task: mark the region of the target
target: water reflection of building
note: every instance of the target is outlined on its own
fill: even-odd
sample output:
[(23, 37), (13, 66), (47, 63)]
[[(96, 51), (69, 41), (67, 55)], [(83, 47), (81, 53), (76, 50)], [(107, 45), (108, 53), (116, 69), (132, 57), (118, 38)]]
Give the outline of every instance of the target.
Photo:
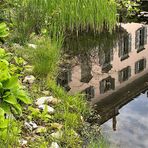
[[(73, 61), (73, 65), (71, 69), (71, 79), (67, 83), (70, 89), (69, 93), (81, 92), (85, 94), (87, 99), (91, 101), (93, 105), (97, 103), (100, 109), (98, 112), (104, 117), (100, 123), (103, 123), (113, 116), (113, 128), (116, 129), (115, 124), (117, 122), (115, 117), (119, 112), (118, 110), (125, 104), (133, 97), (141, 92), (147, 88), (146, 82), (148, 79), (148, 63), (147, 65), (148, 57), (147, 31), (147, 27), (148, 26), (136, 23), (132, 23), (130, 24), (121, 24), (121, 26), (126, 32), (119, 35), (119, 39), (114, 47), (110, 48), (107, 50), (98, 50), (97, 45), (92, 54), (79, 54), (79, 56), (75, 56), (75, 61)], [(98, 104), (103, 104), (105, 107), (105, 109), (100, 105)], [(77, 61), (80, 61), (78, 65)], [(107, 101), (110, 100), (110, 102)]]
[(121, 61), (124, 60), (129, 57), (129, 53), (131, 52), (131, 40), (132, 42), (131, 38), (131, 34), (126, 33), (122, 35), (121, 34), (121, 39), (120, 37), (118, 45), (119, 49), (118, 52), (119, 56), (121, 59)]
[(100, 81), (100, 94), (104, 94), (106, 92), (110, 90), (114, 90), (115, 88), (115, 79), (110, 76)]
[(147, 42), (147, 27), (142, 26), (141, 28), (140, 26), (140, 28), (136, 30), (135, 43), (135, 47), (137, 50), (138, 53), (140, 51), (146, 48), (144, 47)]
[(148, 81), (147, 83), (148, 77), (148, 73), (145, 73), (140, 77), (136, 79), (131, 83), (130, 83), (125, 87), (123, 87), (117, 91), (107, 96), (103, 99), (97, 102), (96, 109), (98, 113), (101, 117), (100, 125), (106, 122), (107, 121), (112, 118), (113, 120), (113, 129), (116, 130), (116, 126), (117, 122), (116, 117), (119, 113), (119, 109), (121, 108), (128, 103), (138, 96), (142, 93), (145, 93), (148, 89)]
[(71, 70), (71, 65), (69, 64), (63, 64), (65, 65), (61, 65), (61, 72), (59, 73), (59, 77), (57, 79), (57, 83), (62, 86), (68, 91), (72, 88), (69, 87), (69, 83), (71, 80), (71, 75), (72, 77)]
[(91, 73), (92, 69), (92, 65), (90, 57), (86, 52), (85, 54), (80, 57), (81, 72), (81, 80), (79, 81), (86, 83), (88, 83), (92, 78), (93, 77)]
[(131, 82), (135, 80), (133, 79), (138, 77), (138, 74), (141, 75), (140, 72), (145, 72), (144, 68), (145, 70), (147, 68), (146, 61), (148, 59), (148, 55), (147, 34), (147, 26), (135, 23), (131, 23), (133, 24), (122, 24), (122, 29), (123, 27), (126, 31), (127, 32), (121, 34), (116, 47), (113, 47), (113, 49), (98, 52), (97, 50), (93, 53), (93, 57), (92, 57), (88, 54), (80, 54), (79, 57), (76, 57), (76, 62), (78, 58), (80, 64), (76, 64), (76, 66), (73, 66), (72, 71), (71, 82), (70, 80), (68, 84), (71, 89), (70, 91), (71, 93), (80, 92), (86, 92), (83, 90), (86, 90), (92, 86), (94, 87), (94, 90), (90, 90), (94, 92), (94, 99), (91, 99), (94, 103), (98, 101), (98, 97), (100, 99), (104, 98), (105, 95), (109, 95), (110, 94)]
[(111, 63), (113, 60), (113, 49), (107, 49), (109, 50), (104, 50), (100, 52), (99, 52), (98, 56), (99, 54), (99, 62), (102, 68), (102, 72), (109, 72), (107, 71), (111, 70), (112, 66)]

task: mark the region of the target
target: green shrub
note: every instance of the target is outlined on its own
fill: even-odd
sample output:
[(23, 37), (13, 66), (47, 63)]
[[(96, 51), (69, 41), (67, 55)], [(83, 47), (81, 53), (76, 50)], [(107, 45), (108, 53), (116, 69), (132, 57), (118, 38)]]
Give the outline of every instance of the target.
[(46, 78), (48, 74), (52, 76), (57, 72), (57, 68), (60, 57), (60, 42), (56, 42), (47, 37), (43, 37), (35, 39), (34, 40), (33, 42), (36, 46), (36, 48), (27, 48), (27, 50), (25, 50), (25, 54), (28, 55), (29, 59), (29, 60), (34, 67), (34, 74), (42, 78)]
[(7, 140), (6, 137), (7, 129), (9, 125), (10, 122), (8, 118), (7, 120), (5, 117), (6, 113), (8, 115), (14, 114), (15, 115), (20, 115), (22, 111), (21, 103), (30, 104), (31, 102), (32, 101), (28, 97), (26, 93), (22, 88), (18, 81), (18, 80), (17, 76), (11, 75), (10, 63), (5, 59), (6, 55), (4, 49), (0, 48), (0, 85), (0, 134), (0, 139)]

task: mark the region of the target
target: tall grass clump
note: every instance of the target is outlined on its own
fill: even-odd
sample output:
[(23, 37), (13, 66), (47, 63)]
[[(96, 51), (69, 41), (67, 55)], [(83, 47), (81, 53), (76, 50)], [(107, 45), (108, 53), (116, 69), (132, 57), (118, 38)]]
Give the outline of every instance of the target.
[(34, 32), (38, 34), (40, 33), (42, 28), (44, 28), (48, 29), (50, 33), (56, 32), (57, 35), (61, 33), (62, 32), (73, 31), (77, 32), (90, 30), (97, 32), (96, 31), (100, 32), (104, 27), (110, 30), (110, 31), (115, 27), (116, 23), (116, 4), (114, 0), (59, 0), (24, 0), (20, 1), (16, 0), (18, 1), (17, 7), (16, 7), (11, 11), (14, 13), (11, 13), (12, 19), (15, 25), (14, 25), (16, 29), (15, 31), (17, 35), (17, 37), (16, 41), (20, 41), (17, 39), (20, 38), (22, 43), (27, 39), (28, 39), (31, 32)]
[(58, 86), (54, 80), (51, 80), (50, 77), (47, 81), (48, 88), (50, 89), (54, 96), (61, 99), (61, 103), (56, 106), (56, 108), (57, 112), (55, 113), (54, 118), (55, 122), (59, 122), (63, 123), (64, 127), (63, 128), (63, 135), (59, 141), (63, 144), (62, 147), (71, 147), (76, 148), (74, 147), (81, 148), (83, 143), (82, 141), (82, 137), (78, 136), (77, 132), (78, 133), (82, 130), (84, 123), (83, 118), (85, 118), (90, 112), (90, 108), (87, 103), (83, 96), (79, 94), (73, 95), (73, 96), (68, 94), (62, 87)]
[(86, 100), (85, 100), (83, 95), (78, 94), (71, 96), (73, 95), (67, 94), (69, 93), (65, 91), (64, 88), (61, 87), (57, 85), (54, 79), (50, 79), (50, 77), (48, 77), (47, 82), (48, 87), (51, 91), (55, 97), (60, 98), (62, 98), (63, 103), (61, 106), (61, 103), (59, 107), (62, 111), (64, 108), (65, 113), (67, 112), (72, 113), (74, 112), (79, 114), (80, 116), (80, 113), (83, 117), (84, 116), (89, 112), (90, 112), (90, 108), (89, 108), (87, 103)]
[(25, 51), (24, 50), (25, 54), (29, 60), (30, 64), (33, 65), (34, 69), (33, 68), (33, 73), (37, 76), (42, 78), (46, 78), (49, 74), (51, 78), (53, 76), (57, 73), (58, 67), (58, 63), (60, 58), (61, 52), (60, 54), (61, 43), (62, 45), (61, 41), (55, 41), (53, 38), (53, 40), (48, 37), (35, 37), (37, 38), (33, 39), (32, 43), (34, 43), (35, 48), (31, 47), (27, 47)]

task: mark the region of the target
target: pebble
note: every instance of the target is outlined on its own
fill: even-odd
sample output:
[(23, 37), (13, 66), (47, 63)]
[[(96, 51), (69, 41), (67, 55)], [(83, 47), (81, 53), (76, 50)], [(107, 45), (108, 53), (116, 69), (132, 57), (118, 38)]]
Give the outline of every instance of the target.
[(42, 110), (46, 109), (47, 106), (47, 109), (48, 113), (53, 114), (55, 112), (54, 108), (53, 108), (48, 105), (39, 105), (39, 107), (38, 108)]
[(35, 79), (36, 78), (32, 75), (28, 76), (26, 76), (23, 81), (23, 83), (27, 83), (31, 84), (34, 83)]
[(54, 96), (48, 96), (46, 97), (42, 97), (37, 99), (36, 104), (36, 105), (40, 106), (38, 105), (42, 105), (46, 103), (48, 104), (52, 104), (55, 105), (61, 102), (62, 101), (58, 99), (53, 97)]
[(24, 123), (25, 127), (31, 131), (37, 128), (38, 128), (37, 124), (31, 121), (30, 122), (26, 122)]
[(37, 124), (31, 121), (31, 122), (28, 123), (32, 126), (33, 130), (34, 129), (38, 128)]
[(52, 142), (50, 147), (48, 148), (60, 148), (58, 144), (56, 142)]
[(27, 141), (23, 139), (19, 140), (19, 142), (21, 145), (22, 146), (27, 145)]
[(30, 130), (31, 132), (33, 129), (33, 127), (27, 122), (24, 123), (24, 124), (26, 128)]

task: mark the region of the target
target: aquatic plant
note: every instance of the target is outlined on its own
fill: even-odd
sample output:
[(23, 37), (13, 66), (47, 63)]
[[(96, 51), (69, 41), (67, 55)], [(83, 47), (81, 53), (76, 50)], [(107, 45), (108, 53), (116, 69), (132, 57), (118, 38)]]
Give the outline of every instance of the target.
[(89, 28), (93, 30), (100, 31), (103, 27), (105, 25), (110, 29), (112, 29), (114, 26), (116, 22), (116, 3), (115, 5), (114, 1), (102, 0), (80, 0), (82, 1), (76, 0), (62, 0), (54, 1), (56, 0), (51, 0), (50, 3), (48, 3), (49, 10), (49, 14), (52, 14), (55, 20), (54, 21), (52, 20), (54, 26), (55, 24), (59, 27), (57, 28), (61, 28), (64, 30), (78, 30), (76, 31), (82, 30), (89, 29)]
[(90, 29), (95, 32), (99, 32), (105, 27), (109, 29), (110, 31), (115, 27), (116, 21), (116, 4), (114, 0), (81, 0), (41, 0), (43, 1), (37, 0), (21, 0), (23, 1), (19, 1), (17, 7), (14, 8), (11, 14), (13, 19), (12, 19), (15, 27), (15, 31), (17, 35), (17, 39), (21, 38), (22, 42), (26, 40), (32, 32), (36, 32), (38, 34), (40, 33), (42, 28), (46, 28), (49, 32), (51, 36), (55, 31), (57, 35), (61, 34), (61, 32), (67, 32), (68, 30), (77, 32), (77, 34), (81, 31), (88, 30)]

